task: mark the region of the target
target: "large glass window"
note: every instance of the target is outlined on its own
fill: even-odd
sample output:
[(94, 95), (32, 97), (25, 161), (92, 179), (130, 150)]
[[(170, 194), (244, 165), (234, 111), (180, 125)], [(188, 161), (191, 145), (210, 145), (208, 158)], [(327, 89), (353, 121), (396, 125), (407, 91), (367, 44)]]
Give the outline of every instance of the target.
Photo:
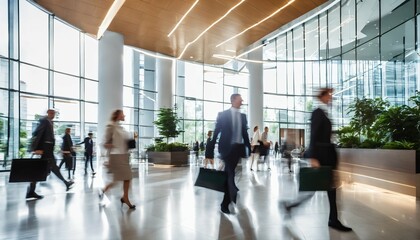
[(63, 72), (71, 74), (79, 75), (80, 63), (80, 48), (79, 31), (62, 22), (58, 20), (54, 20), (54, 70)]
[(336, 56), (341, 53), (341, 42), (340, 33), (341, 29), (340, 18), (340, 5), (335, 5), (335, 6), (331, 8), (328, 12), (328, 57), (332, 57)]
[(80, 79), (77, 77), (72, 76), (64, 74), (56, 73), (54, 73), (54, 95), (57, 96), (70, 98), (79, 99), (80, 97)]
[(215, 101), (219, 101), (219, 102), (223, 101), (223, 70), (220, 68), (205, 66), (204, 69), (204, 81), (203, 85), (204, 89), (204, 99), (209, 100)]
[(355, 13), (355, 0), (351, 0), (347, 1), (342, 1), (341, 14), (341, 29), (342, 43), (341, 41), (342, 48), (342, 52), (345, 52), (355, 47), (356, 33), (356, 29), (355, 22), (356, 24)]
[(49, 47), (49, 43), (48, 30), (49, 26), (48, 22), (49, 18), (48, 14), (42, 11), (35, 7), (30, 3), (24, 0), (19, 0), (19, 13), (20, 23), (19, 27), (20, 31), (20, 57), (21, 61), (37, 65), (43, 67), (47, 68), (49, 63), (48, 52)]
[(305, 25), (305, 60), (318, 60), (319, 58), (319, 33), (318, 22), (318, 18), (315, 18), (311, 20), (306, 24)]
[(414, 0), (399, 0), (395, 1), (381, 1), (381, 33), (384, 33), (388, 31), (398, 25), (411, 18), (413, 18), (415, 13)]
[(98, 82), (94, 81), (85, 80), (85, 94), (84, 94), (86, 102), (87, 101), (98, 101)]
[(32, 66), (25, 64), (21, 64), (20, 67), (20, 90), (24, 92), (36, 93), (41, 94), (48, 94), (49, 83), (48, 82), (48, 71), (44, 69)]
[(192, 97), (199, 99), (203, 99), (203, 65), (190, 63), (186, 62), (188, 63), (185, 63), (185, 96)]
[(7, 57), (8, 55), (8, 41), (9, 37), (8, 24), (9, 24), (8, 17), (9, 17), (8, 12), (8, 0), (0, 0), (0, 36), (2, 36), (0, 39), (0, 56), (4, 56)]
[(0, 87), (5, 88), (7, 88), (9, 84), (8, 85), (9, 79), (9, 66), (8, 61), (9, 60), (0, 58)]
[(95, 39), (86, 35), (85, 36), (85, 56), (85, 66), (84, 70), (86, 79), (87, 78), (94, 79), (98, 79), (98, 41)]
[(357, 28), (357, 44), (362, 44), (372, 39), (379, 35), (379, 15), (380, 5), (379, 0), (371, 0), (367, 1), (357, 1), (357, 22), (356, 26)]

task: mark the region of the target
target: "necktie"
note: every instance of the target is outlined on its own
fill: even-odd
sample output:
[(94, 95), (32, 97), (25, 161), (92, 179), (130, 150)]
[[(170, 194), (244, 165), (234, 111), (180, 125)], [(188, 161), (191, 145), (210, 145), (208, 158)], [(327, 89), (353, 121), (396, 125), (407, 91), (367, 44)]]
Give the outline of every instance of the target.
[(235, 143), (240, 143), (241, 141), (241, 116), (240, 112), (235, 112), (235, 121), (234, 125), (235, 133)]

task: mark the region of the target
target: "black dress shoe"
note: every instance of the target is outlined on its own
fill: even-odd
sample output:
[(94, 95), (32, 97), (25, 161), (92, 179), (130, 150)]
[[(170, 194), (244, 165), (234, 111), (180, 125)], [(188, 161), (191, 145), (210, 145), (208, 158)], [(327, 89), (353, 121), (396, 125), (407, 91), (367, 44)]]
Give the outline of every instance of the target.
[(66, 183), (66, 191), (69, 191), (71, 189), (74, 184), (74, 182), (72, 181), (70, 181)]
[(329, 221), (328, 226), (339, 231), (348, 232), (352, 231), (352, 228), (344, 226), (341, 222), (337, 220), (338, 221)]
[(34, 198), (38, 200), (38, 199), (42, 199), (44, 197), (41, 195), (36, 194), (38, 193), (33, 192), (31, 193), (27, 193), (26, 196), (27, 199), (32, 198)]
[(228, 207), (223, 207), (222, 205), (221, 210), (222, 212), (226, 214), (230, 214), (231, 213)]

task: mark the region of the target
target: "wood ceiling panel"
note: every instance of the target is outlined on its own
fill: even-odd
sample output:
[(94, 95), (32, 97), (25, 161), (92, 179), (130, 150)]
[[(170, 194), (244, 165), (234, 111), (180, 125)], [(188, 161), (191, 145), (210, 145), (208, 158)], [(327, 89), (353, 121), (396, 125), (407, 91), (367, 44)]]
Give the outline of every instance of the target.
[[(215, 21), (225, 14), (231, 8), (241, 0), (201, 0), (187, 16), (171, 36), (167, 38), (168, 34), (196, 0), (126, 0), (124, 4), (111, 23), (108, 30), (124, 34), (125, 44), (175, 57), (179, 57), (184, 48)], [(225, 60), (214, 58), (213, 54), (235, 55), (225, 50), (235, 50), (239, 54), (243, 49), (261, 39), (265, 36), (316, 7), (326, 2), (328, 0), (297, 0), (268, 20), (253, 28), (238, 37), (227, 42), (219, 47), (217, 45), (239, 33), (263, 19), (287, 3), (287, 0), (246, 0), (221, 21), (215, 25), (196, 42), (189, 46), (182, 58), (188, 60), (203, 62), (210, 64), (223, 64)], [(114, 0), (36, 0), (37, 3), (63, 20), (88, 33), (96, 36), (99, 26)]]

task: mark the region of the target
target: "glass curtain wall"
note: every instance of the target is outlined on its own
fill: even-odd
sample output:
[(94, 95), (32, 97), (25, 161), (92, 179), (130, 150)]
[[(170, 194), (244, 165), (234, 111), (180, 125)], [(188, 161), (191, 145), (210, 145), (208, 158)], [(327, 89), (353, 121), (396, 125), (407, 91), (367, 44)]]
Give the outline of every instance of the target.
[[(350, 117), (347, 113), (347, 107), (357, 98), (373, 98), (380, 97), (386, 99), (395, 105), (408, 104), (408, 98), (414, 94), (420, 87), (418, 75), (419, 71), (417, 42), (419, 38), (418, 16), (420, 4), (414, 0), (385, 1), (381, 0), (342, 0), (328, 10), (289, 31), (282, 34), (264, 47), (264, 97), (265, 111), (264, 120), (266, 125), (279, 128), (305, 129), (309, 134), (308, 123), (311, 112), (316, 105), (316, 100), (313, 96), (317, 88), (325, 86), (333, 87), (335, 91), (331, 108), (334, 128), (348, 124)], [(309, 137), (304, 141), (308, 143)]]
[(59, 111), (55, 120), (56, 145), (58, 150), (65, 128), (71, 127), (74, 144), (80, 142), (88, 132), (96, 133), (97, 125), (98, 85), (97, 65), (98, 45), (97, 41), (51, 15), (30, 2), (24, 0), (14, 1), (0, 0), (0, 33), (2, 37), (0, 41), (0, 95), (3, 103), (0, 108), (0, 161), (2, 161), (2, 169), (9, 169), (11, 159), (28, 156), (28, 144), (39, 118), (45, 116), (47, 108), (54, 108)]
[(207, 132), (214, 129), (218, 112), (230, 108), (230, 96), (234, 93), (240, 93), (245, 102), (242, 108), (242, 112), (246, 113), (247, 109), (248, 89), (248, 82), (249, 74), (245, 64), (236, 62), (230, 66), (225, 68), (195, 63), (181, 61), (177, 60), (176, 94), (176, 103), (178, 115), (181, 119), (181, 125), (184, 132), (178, 137), (177, 141), (187, 143), (191, 146), (196, 141), (205, 142), (207, 137)]

